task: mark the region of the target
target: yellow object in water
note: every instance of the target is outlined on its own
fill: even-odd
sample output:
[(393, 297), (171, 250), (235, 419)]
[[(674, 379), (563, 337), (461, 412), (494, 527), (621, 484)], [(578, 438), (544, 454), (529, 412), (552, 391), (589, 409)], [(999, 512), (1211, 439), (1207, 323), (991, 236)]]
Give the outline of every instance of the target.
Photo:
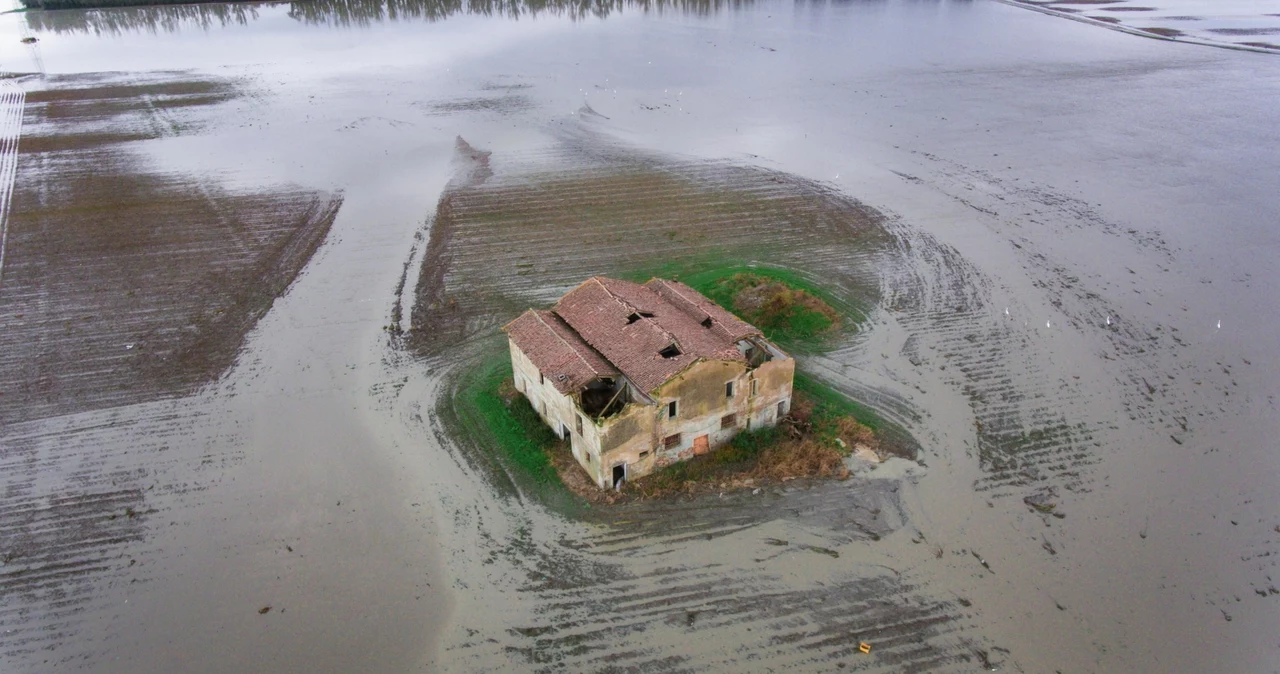
[(871, 650), (871, 645), (865, 642), (860, 642), (859, 647), (859, 651), (865, 654), (869, 654)]

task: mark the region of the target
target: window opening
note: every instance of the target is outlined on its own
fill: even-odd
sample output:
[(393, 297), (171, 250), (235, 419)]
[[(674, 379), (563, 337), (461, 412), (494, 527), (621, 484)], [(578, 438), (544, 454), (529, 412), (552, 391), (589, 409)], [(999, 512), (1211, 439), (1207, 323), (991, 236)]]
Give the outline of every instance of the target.
[(583, 420), (581, 415), (576, 415), (576, 429), (579, 436), (583, 436)]
[(721, 422), (721, 429), (728, 429), (732, 428), (736, 426), (736, 413), (732, 413), (722, 417)]
[(734, 382), (727, 382), (725, 392), (726, 390), (726, 397), (731, 398), (734, 396)]
[(541, 385), (545, 384), (545, 378), (543, 374), (544, 373), (539, 372), (539, 385)]
[(778, 403), (777, 408), (777, 413), (779, 420), (785, 416), (787, 407), (787, 401), (785, 400)]
[(679, 446), (681, 443), (681, 434), (677, 433), (666, 437), (664, 440), (664, 448), (669, 449)]
[(712, 326), (712, 320), (710, 316), (709, 316), (701, 322), (702, 327), (710, 329)]
[(642, 460), (648, 457), (649, 453), (649, 451), (643, 451), (639, 453), (639, 460)]
[(752, 396), (758, 395), (758, 380), (753, 379), (751, 382), (750, 392)]
[(666, 359), (674, 358), (682, 354), (677, 345), (671, 344), (659, 352), (659, 355)]
[(675, 418), (678, 412), (678, 408), (677, 401), (671, 401), (668, 405), (668, 418)]
[(613, 466), (612, 473), (613, 487), (616, 489), (620, 489), (626, 477), (625, 464), (621, 464)]

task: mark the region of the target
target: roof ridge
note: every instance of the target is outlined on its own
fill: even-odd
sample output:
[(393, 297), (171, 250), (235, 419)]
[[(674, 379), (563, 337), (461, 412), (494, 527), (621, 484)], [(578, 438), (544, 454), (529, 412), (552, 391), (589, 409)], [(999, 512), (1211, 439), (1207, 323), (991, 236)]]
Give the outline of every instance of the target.
[[(543, 318), (540, 312), (530, 309), (530, 311), (533, 311), (534, 315), (539, 321), (543, 325), (559, 340), (574, 353), (575, 356), (592, 372), (599, 376), (601, 373), (588, 362), (576, 348), (571, 344), (554, 328), (548, 324)], [(614, 365), (615, 369), (617, 368), (616, 364), (613, 364), (606, 356), (604, 360)], [(586, 343), (585, 338), (582, 342)], [(573, 326), (569, 326), (571, 330)], [(580, 339), (581, 335), (579, 335)]]

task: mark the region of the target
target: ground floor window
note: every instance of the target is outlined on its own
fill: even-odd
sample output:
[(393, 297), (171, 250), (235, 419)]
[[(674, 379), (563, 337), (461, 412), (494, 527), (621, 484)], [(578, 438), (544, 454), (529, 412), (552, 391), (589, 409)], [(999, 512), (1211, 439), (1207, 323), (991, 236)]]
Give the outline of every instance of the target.
[(736, 426), (736, 413), (732, 413), (722, 417), (721, 422), (721, 429), (728, 429), (732, 428)]
[(677, 433), (666, 437), (664, 440), (664, 448), (670, 449), (679, 446), (681, 443), (681, 434)]
[(785, 416), (787, 409), (787, 400), (780, 401), (777, 406), (777, 415), (779, 419)]

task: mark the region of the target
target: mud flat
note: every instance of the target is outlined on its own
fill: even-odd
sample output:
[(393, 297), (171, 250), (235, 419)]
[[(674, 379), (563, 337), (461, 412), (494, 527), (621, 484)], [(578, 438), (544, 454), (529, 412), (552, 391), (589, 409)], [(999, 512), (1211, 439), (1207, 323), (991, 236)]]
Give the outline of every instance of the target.
[[(8, 423), (0, 429), (5, 518), (23, 535), (3, 538), (62, 561), (0, 565), (0, 669), (7, 671), (581, 671), (906, 671), (1269, 671), (1277, 659), (1277, 395), (1277, 154), (1271, 151), (1280, 78), (1267, 55), (1142, 39), (994, 2), (692, 3), (689, 10), (588, 17), (451, 17), (448, 9), (369, 2), (236, 7), (1, 16), (3, 61), (50, 71), (150, 71), (95, 77), (109, 85), (165, 84), (135, 97), (174, 110), (175, 143), (147, 124), (103, 125), (106, 147), (128, 150), (130, 175), (188, 178), (230, 194), (345, 194), (326, 241), (246, 337), (229, 370), (193, 391), (110, 408), (96, 392), (69, 413)], [(595, 272), (685, 273), (710, 261), (777, 265), (820, 277), (864, 311), (867, 327), (802, 365), (910, 431), (921, 443), (921, 465), (892, 459), (839, 483), (804, 482), (566, 519), (509, 484), (449, 427), (459, 374), (501, 342), (489, 337), (500, 322)], [(97, 128), (54, 139), (32, 125), (53, 156)], [(19, 43), (19, 29), (38, 32), (37, 46)], [(0, 125), (0, 149), (18, 137)]]
[(134, 142), (199, 131), (203, 110), (241, 95), (234, 81), (105, 75), (27, 81), (26, 105), (0, 282), (0, 465), (5, 480), (0, 509), (0, 620), (0, 658), (15, 664), (65, 665), (86, 624), (100, 621), (105, 588), (134, 579), (156, 523), (152, 518), (186, 495), (217, 483), (216, 471), (241, 461), (243, 452), (206, 447), (194, 470), (171, 449), (196, 433), (208, 417), (161, 401), (186, 396), (221, 377), (234, 362), (245, 337), (307, 263), (325, 237), (341, 204), (341, 196), (288, 186), (254, 192), (223, 186), (218, 176), (158, 172), (132, 147)]

